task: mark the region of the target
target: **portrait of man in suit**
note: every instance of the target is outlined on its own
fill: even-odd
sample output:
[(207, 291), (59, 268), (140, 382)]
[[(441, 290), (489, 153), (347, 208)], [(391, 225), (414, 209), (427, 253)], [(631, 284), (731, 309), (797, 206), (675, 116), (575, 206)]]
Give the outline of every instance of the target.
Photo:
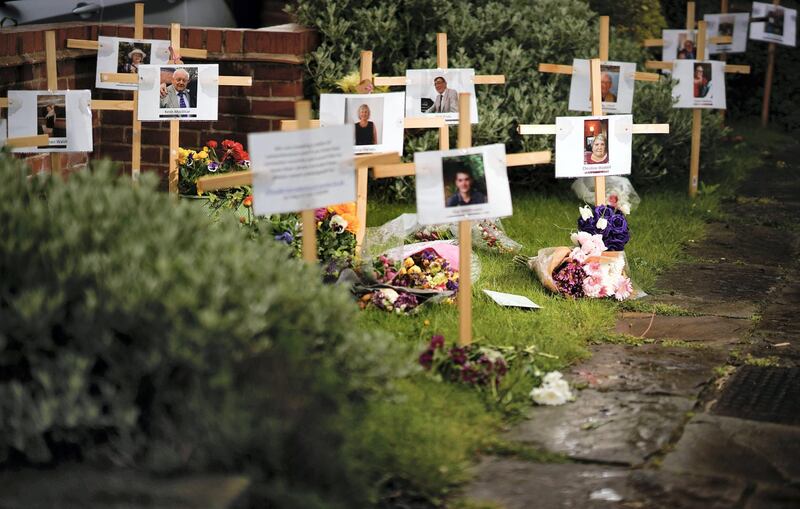
[(192, 92), (190, 73), (185, 69), (179, 68), (172, 72), (170, 83), (162, 82), (160, 92), (160, 108), (192, 108), (197, 106), (194, 95)]
[(447, 87), (447, 83), (444, 77), (439, 76), (434, 79), (434, 87), (437, 93), (432, 106), (425, 111), (425, 113), (453, 113), (458, 112), (458, 91)]

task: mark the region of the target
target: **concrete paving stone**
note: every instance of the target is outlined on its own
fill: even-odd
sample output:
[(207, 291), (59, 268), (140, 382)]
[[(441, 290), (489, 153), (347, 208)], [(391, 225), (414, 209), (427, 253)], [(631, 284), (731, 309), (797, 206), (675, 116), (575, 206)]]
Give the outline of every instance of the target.
[(633, 312), (626, 312), (621, 314), (617, 321), (615, 332), (639, 337), (645, 333), (644, 337), (650, 339), (678, 339), (690, 342), (702, 342), (709, 345), (720, 346), (734, 343), (746, 337), (752, 323), (746, 319), (715, 316), (653, 316), (649, 313)]
[(601, 391), (586, 389), (578, 393), (576, 401), (565, 405), (554, 407), (533, 407), (528, 415), (529, 419), (521, 423), (506, 434), (506, 438), (534, 444), (547, 450), (564, 454), (575, 459), (625, 465), (641, 465), (654, 453), (662, 448), (683, 424), (686, 414), (694, 406), (694, 399), (675, 396), (644, 395), (633, 392)]
[(800, 427), (789, 426), (706, 414), (698, 414), (690, 420), (674, 450), (666, 455), (661, 466), (664, 470), (679, 473), (732, 477), (776, 484), (800, 483)]
[(710, 476), (686, 475), (658, 470), (645, 469), (632, 472), (629, 478), (629, 489), (633, 492), (629, 495), (635, 499), (644, 501), (644, 507), (651, 509), (659, 508), (670, 509), (727, 509), (735, 507), (746, 495), (748, 484), (747, 480)]
[(748, 499), (744, 509), (797, 509), (800, 505), (800, 488), (783, 485), (775, 485), (759, 484), (754, 492)]
[(249, 485), (249, 481), (246, 477), (217, 475), (196, 475), (174, 478), (159, 478), (128, 470), (101, 471), (79, 466), (66, 465), (54, 470), (37, 470), (33, 469), (0, 472), (0, 509), (233, 509), (238, 499), (243, 496)]
[(627, 485), (629, 470), (625, 468), (575, 463), (561, 464), (536, 463), (508, 458), (485, 457), (475, 469), (475, 479), (465, 488), (464, 497), (470, 501), (497, 504), (506, 509), (605, 508), (613, 507), (620, 508), (645, 507), (634, 499), (633, 493)]
[(712, 315), (724, 317), (744, 319), (749, 319), (755, 315), (759, 309), (759, 303), (745, 300), (732, 300), (712, 299), (673, 292), (672, 294), (665, 294), (653, 295), (646, 297), (647, 301), (655, 303), (678, 306), (695, 313), (706, 315)]
[(706, 235), (701, 242), (690, 244), (687, 248), (687, 253), (693, 256), (707, 260), (714, 260), (732, 263), (745, 263), (751, 265), (757, 265), (783, 267), (789, 267), (794, 261), (794, 236), (783, 234), (777, 234), (774, 228), (748, 224), (711, 223), (707, 226)]

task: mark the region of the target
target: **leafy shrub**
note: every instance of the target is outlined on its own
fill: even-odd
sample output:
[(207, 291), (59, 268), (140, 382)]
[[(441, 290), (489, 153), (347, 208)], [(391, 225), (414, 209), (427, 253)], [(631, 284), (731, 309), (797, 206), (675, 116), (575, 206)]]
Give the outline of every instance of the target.
[(661, 12), (661, 6), (659, 0), (588, 0), (591, 9), (601, 15), (608, 15), (612, 26), (616, 27), (620, 34), (628, 36), (639, 42), (646, 38), (660, 38), (662, 29), (667, 28), (665, 19)]
[(73, 174), (66, 183), (58, 178), (27, 178), (23, 164), (4, 155), (0, 157), (0, 378), (0, 466), (21, 462), (50, 463), (69, 458), (105, 459), (169, 470), (220, 468), (253, 471), (269, 500), (281, 498), (282, 507), (334, 506), (359, 507), (370, 494), (352, 467), (352, 459), (343, 453), (350, 429), (365, 411), (369, 398), (412, 363), (380, 333), (368, 333), (352, 326), (358, 309), (344, 289), (322, 285), (316, 268), (288, 258), (288, 249), (272, 240), (250, 239), (230, 221), (212, 222), (203, 211), (155, 192), (153, 179), (145, 178), (135, 187), (103, 170)]
[[(435, 68), (436, 32), (442, 31), (448, 34), (449, 67), (474, 67), (479, 74), (505, 74), (506, 86), (477, 86), (480, 123), (473, 128), (473, 144), (505, 143), (509, 152), (554, 149), (554, 137), (517, 135), (518, 124), (547, 124), (566, 114), (570, 78), (536, 72), (539, 63), (571, 63), (573, 58), (590, 58), (598, 53), (598, 18), (585, 1), (575, 0), (494, 0), (478, 4), (464, 0), (442, 0), (433, 4), (419, 0), (401, 0), (394, 2), (335, 0), (307, 0), (292, 8), (300, 23), (317, 29), (321, 36), (320, 46), (307, 57), (309, 97), (335, 89), (335, 81), (357, 68), (361, 50), (372, 49), (375, 74), (384, 75), (403, 75), (408, 68)], [(670, 136), (636, 136), (633, 160), (633, 177), (644, 182), (660, 181), (669, 174), (686, 175), (691, 116), (671, 109), (670, 86), (639, 83), (635, 100), (638, 122), (671, 122)], [(638, 43), (624, 37), (624, 31), (639, 26), (639, 18), (630, 19), (619, 16), (616, 21), (624, 23), (624, 27), (613, 30), (610, 53), (612, 59), (643, 63), (646, 55)], [(513, 184), (541, 188), (553, 185), (553, 167), (511, 169), (509, 175)], [(413, 133), (406, 136), (406, 154), (436, 149), (436, 135), (429, 131), (423, 134)], [(406, 189), (412, 180), (372, 183), (372, 196), (384, 195), (414, 197)], [(715, 151), (718, 131), (704, 132), (704, 149)]]

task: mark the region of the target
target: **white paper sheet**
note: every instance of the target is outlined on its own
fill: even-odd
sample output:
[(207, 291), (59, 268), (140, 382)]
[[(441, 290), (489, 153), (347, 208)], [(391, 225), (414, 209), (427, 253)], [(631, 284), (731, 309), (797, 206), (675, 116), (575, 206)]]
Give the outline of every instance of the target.
[[(458, 93), (470, 93), (470, 118), (472, 124), (478, 124), (478, 114), (477, 101), (475, 93), (475, 69), (429, 69), (427, 70), (406, 70), (406, 94), (405, 117), (412, 117), (429, 116), (444, 117), (447, 124), (457, 124), (459, 118), (457, 97)], [(441, 92), (437, 91), (435, 81), (442, 77), (445, 81)], [(455, 95), (455, 109), (454, 111), (452, 99)], [(447, 110), (442, 112), (435, 112), (438, 110)], [(442, 95), (441, 101), (438, 95)]]
[[(185, 121), (218, 120), (218, 100), (219, 72), (217, 64), (190, 65), (178, 64), (168, 64), (166, 65), (143, 65), (139, 67), (139, 106), (138, 113), (140, 121), (152, 121), (175, 120)], [(184, 72), (189, 74), (188, 83), (184, 90), (189, 96), (184, 96), (184, 103), (188, 107), (181, 107), (178, 93), (181, 81), (186, 79)], [(165, 98), (161, 98), (161, 87), (163, 83), (166, 94)], [(176, 89), (174, 83), (179, 85)]]
[(631, 174), (632, 122), (632, 115), (613, 115), (615, 116), (556, 117), (556, 164), (555, 162), (556, 178), (572, 178), (592, 176), (621, 175)]
[(361, 121), (359, 115), (364, 115), (368, 126), (362, 130), (354, 126), (354, 134), (351, 143), (355, 154), (394, 152), (403, 153), (403, 140), (404, 120), (403, 111), (405, 94), (401, 92), (380, 94), (321, 94), (320, 99), (320, 126), (355, 125)]
[[(505, 147), (502, 143), (465, 149), (457, 149), (446, 151), (417, 152), (413, 155), (416, 168), (416, 194), (418, 221), (424, 225), (439, 224), (462, 220), (475, 220), (510, 216), (512, 212), (511, 197), (507, 174)], [(465, 196), (469, 196), (468, 203)]]
[(707, 23), (707, 39), (722, 35), (732, 36), (733, 40), (732, 44), (719, 44), (709, 43), (709, 51), (711, 54), (728, 53), (741, 53), (746, 51), (749, 20), (749, 13), (728, 13), (726, 14), (708, 14), (704, 15), (704, 19)]
[[(166, 64), (170, 58), (169, 51), (170, 41), (163, 40), (139, 39), (98, 36), (99, 48), (97, 54), (96, 77), (96, 88), (127, 90), (137, 90), (138, 84), (134, 83), (121, 83), (101, 81), (101, 73), (136, 73), (139, 65), (154, 64), (152, 65)], [(136, 54), (145, 53), (137, 64), (136, 56)]]
[(50, 134), (49, 146), (36, 147), (16, 147), (12, 151), (25, 153), (48, 152), (89, 152), (93, 151), (91, 100), (91, 92), (87, 90), (53, 91), (12, 91), (8, 92), (9, 107), (8, 124), (8, 137), (24, 137), (45, 134)]
[(752, 7), (752, 21), (750, 29), (750, 39), (759, 41), (772, 42), (792, 47), (796, 47), (796, 36), (797, 10), (783, 7), (761, 2), (753, 2)]
[[(601, 63), (601, 82), (609, 80), (608, 91), (604, 96), (602, 107), (604, 114), (618, 114), (631, 113), (634, 91), (634, 74), (636, 70), (636, 63), (608, 61)], [(574, 59), (569, 98), (569, 109), (573, 111), (591, 111), (590, 86), (590, 61), (585, 59)], [(603, 86), (607, 86), (601, 83), (601, 92)]]
[(260, 215), (294, 212), (354, 201), (356, 198), (354, 156), (350, 147), (353, 135), (353, 125), (323, 127), (315, 129), (282, 132), (252, 133), (248, 135), (248, 145), (253, 175), (254, 211)]
[(542, 308), (527, 297), (520, 295), (505, 293), (484, 289), (483, 292), (490, 297), (493, 301), (502, 306), (511, 307), (515, 307), (535, 309), (539, 309)]
[[(679, 60), (690, 60), (697, 59), (697, 53), (695, 45), (697, 34), (696, 29), (690, 32), (686, 30), (667, 29), (662, 31), (662, 36), (664, 43), (662, 54), (662, 61), (672, 62)], [(706, 60), (710, 59), (709, 45), (707, 43), (704, 57)], [(670, 74), (670, 70), (663, 70), (666, 74)]]
[[(726, 109), (726, 99), (724, 62), (714, 61), (679, 61), (674, 62), (673, 75), (678, 81), (672, 91), (672, 97), (677, 100), (674, 108)], [(702, 68), (702, 72), (698, 71), (698, 67)], [(695, 78), (698, 72), (697, 83)]]
[(4, 119), (0, 119), (0, 148), (4, 147), (6, 145), (7, 141), (7, 121)]

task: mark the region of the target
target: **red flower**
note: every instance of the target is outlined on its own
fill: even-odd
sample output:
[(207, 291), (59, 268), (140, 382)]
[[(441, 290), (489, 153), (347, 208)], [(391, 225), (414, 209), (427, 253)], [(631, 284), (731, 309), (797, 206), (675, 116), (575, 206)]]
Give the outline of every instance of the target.
[(254, 196), (250, 195), (243, 200), (242, 204), (246, 207), (251, 207), (253, 202), (253, 197)]
[(222, 140), (222, 147), (225, 151), (222, 157), (221, 161), (225, 161), (229, 157), (233, 158), (237, 162), (245, 159), (249, 159), (249, 155), (243, 148), (242, 144), (231, 140)]
[(215, 149), (218, 145), (218, 143), (217, 142), (213, 140), (209, 140), (207, 143), (207, 146), (212, 149)]

